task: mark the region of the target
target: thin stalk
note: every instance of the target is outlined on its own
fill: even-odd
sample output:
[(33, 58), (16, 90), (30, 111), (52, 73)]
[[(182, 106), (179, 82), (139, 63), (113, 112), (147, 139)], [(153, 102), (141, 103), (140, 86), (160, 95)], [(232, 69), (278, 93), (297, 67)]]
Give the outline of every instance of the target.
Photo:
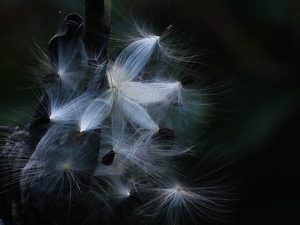
[(110, 33), (109, 17), (110, 15), (110, 0), (85, 0), (85, 30), (84, 39), (89, 52), (96, 54), (102, 50), (101, 58), (99, 57), (98, 61), (103, 61), (103, 59), (107, 58), (107, 47), (109, 39)]

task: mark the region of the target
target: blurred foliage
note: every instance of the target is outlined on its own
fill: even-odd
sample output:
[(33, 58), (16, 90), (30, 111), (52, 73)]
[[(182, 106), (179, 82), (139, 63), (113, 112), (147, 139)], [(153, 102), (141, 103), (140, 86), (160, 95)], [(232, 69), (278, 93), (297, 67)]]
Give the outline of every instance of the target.
[[(132, 12), (128, 8), (133, 6), (132, 14), (143, 20), (147, 20), (164, 28), (171, 24), (175, 25), (176, 32), (183, 32), (182, 37), (190, 36), (191, 50), (202, 53), (199, 71), (207, 76), (207, 84), (211, 84), (217, 94), (212, 98), (220, 109), (207, 129), (207, 142), (222, 145), (221, 149), (229, 154), (240, 172), (245, 190), (241, 205), (237, 224), (265, 223), (270, 224), (287, 224), (296, 218), (297, 212), (292, 203), (299, 203), (300, 174), (299, 145), (300, 105), (300, 1), (294, 0), (283, 1), (277, 0), (254, 0), (250, 1), (230, 0), (225, 1), (217, 0), (151, 0), (132, 0), (120, 1), (112, 0), (113, 7), (122, 1), (122, 9), (119, 5), (118, 11)], [(61, 21), (68, 13), (75, 12), (83, 15), (83, 0), (46, 1), (32, 0), (0, 0), (0, 99), (1, 103), (0, 120), (3, 125), (9, 124), (13, 126), (25, 124), (34, 110), (34, 105), (39, 96), (31, 69), (39, 62), (34, 55), (35, 42), (44, 49), (59, 26)]]

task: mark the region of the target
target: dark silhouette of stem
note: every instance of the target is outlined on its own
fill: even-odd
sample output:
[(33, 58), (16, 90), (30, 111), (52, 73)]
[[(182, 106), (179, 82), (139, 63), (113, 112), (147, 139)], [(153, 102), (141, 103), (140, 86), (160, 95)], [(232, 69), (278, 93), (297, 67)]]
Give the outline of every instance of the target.
[(98, 54), (102, 50), (101, 56), (97, 61), (103, 61), (103, 59), (107, 58), (107, 46), (109, 39), (110, 33), (109, 16), (109, 12), (110, 0), (85, 0), (85, 28), (84, 41), (90, 53)]

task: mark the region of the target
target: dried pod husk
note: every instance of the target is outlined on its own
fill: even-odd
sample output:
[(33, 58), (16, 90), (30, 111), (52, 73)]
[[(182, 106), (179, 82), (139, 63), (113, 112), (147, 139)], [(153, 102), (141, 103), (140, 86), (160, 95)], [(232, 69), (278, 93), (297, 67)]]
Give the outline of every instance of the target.
[[(64, 21), (65, 29), (58, 34), (60, 35), (55, 35), (49, 42), (48, 47), (49, 57), (54, 68), (58, 68), (60, 57), (61, 52), (65, 52), (63, 53), (69, 52), (74, 50), (72, 49), (77, 49), (78, 46), (80, 46), (80, 37), (82, 37), (84, 32), (84, 27), (83, 18), (77, 14), (71, 14), (66, 17)], [(75, 50), (74, 55), (76, 52)]]

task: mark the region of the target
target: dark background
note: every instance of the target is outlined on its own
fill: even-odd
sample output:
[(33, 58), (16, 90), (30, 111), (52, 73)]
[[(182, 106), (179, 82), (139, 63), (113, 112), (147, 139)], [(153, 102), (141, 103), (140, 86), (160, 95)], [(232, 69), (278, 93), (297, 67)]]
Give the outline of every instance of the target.
[[(180, 42), (189, 41), (191, 50), (200, 53), (199, 70), (212, 90), (211, 100), (215, 104), (214, 115), (205, 128), (207, 146), (223, 146), (217, 150), (231, 161), (240, 183), (242, 194), (236, 194), (239, 200), (235, 224), (294, 224), (298, 219), (300, 195), (300, 162), (299, 158), (300, 98), (300, 0), (254, 0), (250, 1), (230, 0), (225, 1), (217, 0), (153, 0), (127, 1), (122, 1), (124, 11), (129, 12), (129, 6), (133, 6), (133, 14), (163, 28), (171, 24), (178, 28), (175, 33), (183, 32)], [(39, 61), (34, 54), (36, 47), (34, 42), (46, 49), (49, 40), (57, 30), (61, 21), (68, 13), (76, 12), (83, 16), (83, 0), (46, 1), (34, 0), (0, 0), (0, 125), (23, 126), (32, 114), (39, 93), (31, 71)], [(113, 7), (118, 1), (113, 1)]]

